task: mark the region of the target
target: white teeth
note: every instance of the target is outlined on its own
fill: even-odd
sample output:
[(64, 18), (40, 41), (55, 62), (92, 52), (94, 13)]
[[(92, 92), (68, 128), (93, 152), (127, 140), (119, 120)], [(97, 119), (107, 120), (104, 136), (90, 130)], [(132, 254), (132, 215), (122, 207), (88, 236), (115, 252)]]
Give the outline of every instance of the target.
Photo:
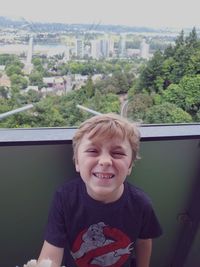
[(114, 177), (114, 175), (112, 174), (106, 174), (98, 173), (94, 173), (95, 176), (100, 179), (110, 179)]

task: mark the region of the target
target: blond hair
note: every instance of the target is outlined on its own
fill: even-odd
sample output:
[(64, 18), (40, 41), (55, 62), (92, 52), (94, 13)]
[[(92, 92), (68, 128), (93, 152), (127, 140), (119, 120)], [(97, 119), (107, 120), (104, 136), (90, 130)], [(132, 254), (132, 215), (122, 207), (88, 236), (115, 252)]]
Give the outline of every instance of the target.
[(138, 154), (139, 150), (140, 136), (139, 128), (136, 124), (131, 122), (124, 118), (119, 115), (111, 113), (107, 113), (109, 114), (104, 114), (95, 116), (83, 122), (79, 127), (74, 136), (72, 141), (73, 147), (74, 156), (73, 158), (76, 162), (78, 148), (82, 139), (85, 134), (88, 134), (88, 139), (105, 138), (112, 139), (113, 137), (117, 137), (128, 140), (132, 149), (132, 157), (133, 161), (139, 158)]

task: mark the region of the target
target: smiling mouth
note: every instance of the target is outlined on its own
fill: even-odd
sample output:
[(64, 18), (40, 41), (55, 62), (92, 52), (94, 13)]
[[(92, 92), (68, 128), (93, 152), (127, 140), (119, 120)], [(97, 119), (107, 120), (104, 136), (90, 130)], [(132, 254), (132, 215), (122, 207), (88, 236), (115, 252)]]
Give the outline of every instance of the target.
[(114, 174), (99, 173), (98, 173), (93, 173), (94, 176), (100, 179), (112, 179), (114, 176)]

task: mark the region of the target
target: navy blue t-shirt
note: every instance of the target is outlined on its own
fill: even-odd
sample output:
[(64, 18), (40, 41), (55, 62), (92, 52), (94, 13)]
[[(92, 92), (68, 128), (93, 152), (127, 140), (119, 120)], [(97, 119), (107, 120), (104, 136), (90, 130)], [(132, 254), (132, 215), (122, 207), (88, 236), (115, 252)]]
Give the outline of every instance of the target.
[(135, 243), (138, 238), (145, 239), (158, 237), (162, 234), (162, 230), (152, 207), (150, 200), (142, 190), (127, 182), (124, 183), (124, 191), (120, 199), (112, 203), (105, 204), (91, 198), (87, 193), (85, 185), (81, 178), (77, 178), (67, 182), (56, 191), (50, 211), (45, 236), (46, 241), (55, 246), (65, 248), (64, 264), (70, 267), (74, 266), (83, 267), (99, 267), (104, 266), (115, 267), (128, 266), (131, 257), (134, 252)]

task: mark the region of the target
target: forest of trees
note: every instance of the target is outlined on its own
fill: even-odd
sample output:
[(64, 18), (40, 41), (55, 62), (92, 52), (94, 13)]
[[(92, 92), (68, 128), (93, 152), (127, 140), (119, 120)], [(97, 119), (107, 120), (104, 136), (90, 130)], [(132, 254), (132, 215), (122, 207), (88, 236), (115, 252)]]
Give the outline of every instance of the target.
[[(11, 84), (11, 88), (0, 87), (0, 113), (2, 113), (30, 103), (34, 103), (34, 108), (28, 111), (16, 114), (0, 121), (0, 127), (38, 127), (77, 126), (85, 119), (92, 115), (77, 108), (77, 104), (81, 105), (102, 113), (111, 112), (121, 113), (121, 107), (120, 96), (127, 95), (127, 103), (125, 115), (131, 119), (139, 121), (143, 123), (187, 123), (200, 121), (200, 41), (197, 36), (195, 28), (193, 28), (189, 35), (185, 36), (182, 30), (176, 40), (174, 46), (170, 45), (163, 51), (156, 51), (150, 61), (132, 60), (93, 61), (83, 62), (71, 62), (60, 64), (56, 64), (60, 58), (49, 61), (45, 58), (36, 58), (33, 60), (34, 68), (28, 78), (22, 71), (23, 66), (18, 57), (11, 55), (0, 55), (0, 65), (6, 65), (6, 73), (10, 78)], [(65, 75), (70, 72), (90, 75), (89, 76), (87, 83), (78, 90), (74, 90), (62, 96), (50, 95), (43, 98), (40, 92), (30, 91), (24, 95), (20, 93), (29, 85), (36, 85), (41, 89), (44, 85), (41, 79), (45, 76), (52, 76), (50, 69), (55, 68), (57, 75)], [(103, 74), (103, 78), (95, 84), (92, 80), (92, 75), (98, 73)]]
[[(136, 71), (135, 63), (131, 62), (114, 60), (111, 62), (100, 61), (84, 62), (70, 62), (66, 64), (57, 65), (56, 59), (48, 62), (44, 59), (37, 58), (33, 59), (34, 68), (29, 77), (25, 76), (22, 71), (23, 65), (16, 56), (1, 55), (0, 58), (0, 65), (6, 65), (6, 73), (10, 78), (11, 82), (11, 86), (10, 90), (0, 86), (0, 114), (12, 110), (30, 103), (34, 103), (34, 108), (28, 111), (16, 114), (0, 121), (0, 127), (40, 127), (63, 126), (73, 126), (77, 125), (87, 117), (92, 115), (84, 112), (77, 108), (78, 104), (103, 112), (114, 112), (118, 113), (120, 110), (119, 94), (127, 93), (132, 84), (135, 77), (132, 70)], [(53, 95), (49, 95), (43, 98), (41, 93), (31, 90), (26, 93), (21, 94), (28, 85), (36, 85), (41, 89), (44, 85), (41, 79), (45, 76), (51, 76), (52, 68), (56, 69), (56, 75), (66, 75), (69, 71), (73, 74), (78, 73), (89, 76), (87, 83), (78, 90), (73, 90), (61, 96)], [(103, 79), (94, 84), (91, 77), (97, 73), (103, 74)], [(47, 68), (43, 68), (46, 63)]]
[(163, 52), (157, 51), (152, 58), (141, 71), (140, 76), (135, 82), (134, 86), (129, 91), (129, 101), (128, 114), (131, 118), (140, 120), (146, 123), (172, 123), (195, 122), (200, 122), (200, 42), (197, 36), (195, 28), (185, 38), (183, 30), (177, 38), (174, 46), (168, 46)]

